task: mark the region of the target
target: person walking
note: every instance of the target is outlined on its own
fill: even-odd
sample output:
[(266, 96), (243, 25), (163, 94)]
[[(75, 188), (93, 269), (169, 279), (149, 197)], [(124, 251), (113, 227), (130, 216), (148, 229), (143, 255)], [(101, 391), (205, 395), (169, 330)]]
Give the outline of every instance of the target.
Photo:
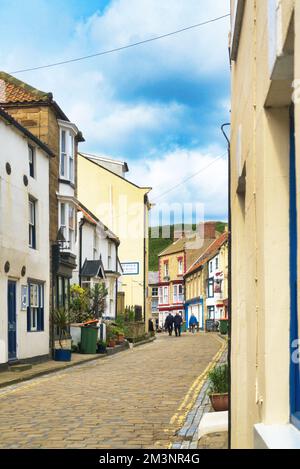
[(173, 329), (174, 319), (173, 315), (170, 312), (165, 321), (165, 328), (168, 332), (170, 337), (171, 336), (172, 336)]
[(182, 316), (177, 312), (174, 318), (174, 322), (175, 332), (176, 337), (181, 336), (181, 325), (183, 321), (182, 318)]
[(190, 316), (189, 327), (190, 329), (193, 334), (195, 333), (195, 330), (198, 324), (198, 322), (194, 314), (192, 312), (191, 318)]

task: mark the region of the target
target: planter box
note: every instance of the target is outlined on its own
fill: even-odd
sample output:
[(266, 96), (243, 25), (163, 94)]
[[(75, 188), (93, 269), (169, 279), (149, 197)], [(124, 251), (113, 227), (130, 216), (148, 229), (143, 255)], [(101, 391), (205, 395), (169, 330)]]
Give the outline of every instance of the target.
[(54, 360), (56, 361), (60, 361), (67, 362), (71, 361), (71, 350), (61, 349), (55, 349), (54, 352)]

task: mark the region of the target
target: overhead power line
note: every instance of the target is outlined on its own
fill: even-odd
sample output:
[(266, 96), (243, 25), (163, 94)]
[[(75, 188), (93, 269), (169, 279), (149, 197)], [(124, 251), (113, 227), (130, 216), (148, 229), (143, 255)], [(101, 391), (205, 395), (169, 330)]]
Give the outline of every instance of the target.
[(218, 17), (196, 24), (174, 31), (137, 42), (122, 46), (112, 49), (88, 55), (70, 59), (58, 62), (40, 66), (22, 69), (10, 72), (8, 73), (15, 74), (43, 69), (50, 68), (80, 61), (85, 60), (96, 57), (106, 55), (127, 49), (144, 44), (165, 38), (196, 28), (221, 20), (230, 16), (230, 13), (222, 16)]
[(190, 180), (206, 170), (218, 161), (222, 159), (227, 153), (226, 151), (224, 154), (217, 157), (213, 159), (210, 163), (203, 167), (199, 170), (186, 178), (181, 180), (180, 182), (175, 185), (164, 192), (155, 197), (153, 200), (154, 203), (158, 200), (164, 197), (169, 193), (173, 191)]

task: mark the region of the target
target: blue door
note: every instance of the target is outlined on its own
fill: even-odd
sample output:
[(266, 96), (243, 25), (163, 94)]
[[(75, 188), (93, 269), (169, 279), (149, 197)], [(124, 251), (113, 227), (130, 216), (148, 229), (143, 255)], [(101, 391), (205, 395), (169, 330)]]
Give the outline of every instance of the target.
[(16, 347), (17, 343), (16, 342), (16, 282), (8, 281), (8, 359), (9, 361), (13, 360), (17, 358)]

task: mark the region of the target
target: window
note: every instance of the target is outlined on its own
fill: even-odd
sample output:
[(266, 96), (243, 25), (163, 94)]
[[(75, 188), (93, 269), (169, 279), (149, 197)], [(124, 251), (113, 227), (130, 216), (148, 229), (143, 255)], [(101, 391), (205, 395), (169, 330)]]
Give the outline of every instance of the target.
[(222, 292), (222, 280), (220, 279), (216, 279), (214, 283), (214, 293), (216, 293), (221, 294)]
[(151, 303), (151, 308), (152, 312), (156, 312), (158, 308), (158, 298), (152, 298)]
[(112, 255), (112, 249), (111, 242), (108, 242), (108, 270), (111, 270), (112, 268), (112, 258), (111, 253)]
[(70, 250), (72, 250), (74, 245), (75, 237), (75, 210), (73, 206), (69, 204), (68, 206), (69, 216), (69, 246)]
[(183, 300), (183, 285), (174, 285), (174, 295), (173, 299), (174, 303), (181, 303)]
[(59, 208), (60, 206), (59, 213), (59, 226), (62, 234), (66, 242), (63, 246), (64, 249), (68, 249), (72, 250), (74, 248), (75, 240), (75, 219), (76, 213), (74, 205), (70, 203), (61, 202)]
[(152, 287), (152, 297), (157, 297), (158, 295), (158, 287)]
[(209, 280), (208, 278), (207, 290), (208, 296), (209, 298), (213, 298), (214, 296), (214, 280), (215, 279), (211, 278)]
[(33, 199), (29, 198), (29, 247), (33, 249), (36, 249), (36, 203)]
[(160, 286), (158, 291), (159, 293), (159, 304), (163, 304), (163, 288), (161, 287)]
[(165, 286), (164, 288), (163, 286), (163, 304), (168, 304), (169, 302), (169, 287)]
[(164, 263), (164, 277), (168, 277), (169, 275), (169, 265), (168, 261)]
[(213, 306), (209, 306), (208, 309), (208, 319), (215, 319), (215, 307)]
[(30, 145), (28, 145), (29, 164), (29, 173), (32, 178), (36, 177), (35, 176), (35, 152), (34, 148)]
[(44, 331), (44, 284), (38, 283), (30, 282), (28, 286), (29, 294), (29, 304), (27, 310), (27, 332)]
[(213, 269), (213, 265), (212, 260), (209, 264), (209, 272), (212, 273)]
[(216, 257), (215, 262), (215, 269), (217, 270), (219, 267), (219, 259), (220, 258)]
[(178, 274), (181, 275), (183, 274), (183, 262), (182, 258), (179, 258), (178, 261)]
[(66, 129), (61, 129), (60, 134), (60, 177), (74, 183), (74, 136), (73, 131)]
[(69, 305), (69, 292), (70, 282), (69, 278), (62, 276), (58, 276), (57, 279), (57, 307), (60, 308), (65, 308), (67, 309)]

